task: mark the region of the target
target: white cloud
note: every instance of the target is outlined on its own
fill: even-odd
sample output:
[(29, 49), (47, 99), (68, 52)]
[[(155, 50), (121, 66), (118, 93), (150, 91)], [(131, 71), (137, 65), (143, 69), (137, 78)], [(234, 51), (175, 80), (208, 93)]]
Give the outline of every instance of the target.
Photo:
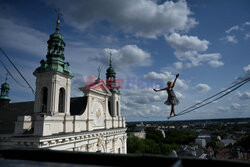
[(250, 75), (250, 64), (244, 67), (243, 66), (243, 70), (246, 75)]
[(196, 36), (192, 36), (182, 35), (175, 33), (173, 33), (169, 35), (165, 35), (165, 40), (169, 43), (171, 47), (175, 49), (175, 53), (174, 53), (177, 59), (181, 61), (181, 62), (182, 63), (178, 62), (173, 65), (177, 68), (175, 69), (182, 69), (180, 68), (185, 67), (189, 68), (199, 66), (206, 62), (212, 67), (219, 67), (224, 65), (224, 64), (221, 60), (220, 62), (221, 56), (219, 53), (215, 53), (201, 54), (198, 52), (205, 51), (208, 49), (209, 41), (205, 40), (201, 40)]
[(170, 32), (179, 31), (188, 31), (190, 28), (195, 26), (197, 22), (194, 18), (190, 17), (192, 14), (185, 0), (180, 0), (176, 2), (171, 1), (167, 1), (161, 4), (157, 4), (155, 1), (143, 0), (107, 0), (103, 1), (93, 0), (71, 0), (70, 2), (66, 0), (56, 1), (52, 1), (46, 0), (46, 2), (60, 8), (64, 13), (64, 19), (66, 23), (80, 30), (83, 30), (90, 26), (94, 23), (105, 20), (120, 28), (124, 31), (133, 34), (137, 36), (142, 36), (148, 38), (155, 38), (160, 35)]
[(0, 45), (3, 47), (20, 50), (35, 56), (44, 57), (42, 56), (46, 55), (46, 50), (47, 46), (46, 42), (49, 38), (50, 37), (46, 34), (35, 29), (28, 27), (24, 25), (17, 24), (14, 20), (9, 20), (2, 18), (0, 18), (0, 36), (1, 40), (0, 41)]
[(176, 69), (182, 69), (183, 67), (183, 63), (181, 62), (175, 62), (174, 65)]
[(240, 27), (237, 25), (234, 26), (225, 31), (227, 34), (232, 33), (230, 32), (235, 31), (239, 30)]
[(212, 60), (208, 62), (210, 63), (208, 64), (212, 67), (216, 67), (214, 68), (222, 66), (225, 64), (221, 61), (216, 60)]
[(242, 75), (238, 77), (236, 77), (235, 82), (238, 82), (244, 80), (248, 78), (250, 78), (250, 64), (244, 67), (243, 68), (243, 75)]
[(247, 110), (248, 106), (249, 105), (240, 104), (236, 103), (232, 103), (231, 105), (231, 109), (234, 110), (241, 111), (239, 110), (243, 111), (241, 110)]
[[(152, 72), (148, 72), (150, 73), (144, 75), (144, 78), (152, 80), (160, 80), (164, 82), (165, 84), (168, 81), (172, 81), (172, 83), (175, 78), (175, 75), (174, 75), (169, 72), (157, 73), (153, 71)], [(178, 78), (176, 82), (176, 87), (179, 89), (185, 90), (188, 89), (188, 86), (185, 82), (185, 81), (179, 78)]]
[(151, 105), (151, 108), (153, 112), (158, 112), (162, 110), (161, 107), (155, 105)]
[(227, 36), (220, 39), (222, 40), (226, 40), (227, 42), (234, 43), (234, 44), (238, 43), (238, 41), (235, 36), (236, 35), (225, 35)]
[(106, 48), (98, 55), (90, 58), (93, 60), (100, 62), (105, 65), (107, 65), (109, 60), (110, 54), (111, 51), (112, 55), (112, 65), (117, 68), (121, 68), (136, 65), (143, 66), (147, 66), (151, 65), (152, 62), (150, 53), (147, 52), (143, 50), (136, 45), (128, 45), (124, 46), (120, 49), (114, 49)]
[(246, 41), (249, 37), (250, 39), (250, 33), (246, 33), (248, 34), (245, 34), (244, 38)]
[(246, 92), (242, 93), (239, 92), (235, 94), (237, 95), (239, 99), (244, 100), (249, 100), (250, 98), (250, 92)]
[(249, 26), (250, 26), (250, 22), (248, 21), (243, 24)]
[(197, 36), (193, 36), (181, 35), (177, 33), (173, 33), (170, 35), (165, 35), (165, 38), (166, 40), (170, 45), (172, 47), (178, 51), (184, 52), (189, 51), (203, 51), (207, 50), (209, 43), (209, 41), (205, 40), (200, 40)]
[(200, 93), (206, 93), (210, 90), (211, 90), (210, 86), (209, 86), (206, 84), (197, 84), (195, 87), (196, 90)]
[(228, 111), (231, 109), (228, 107), (219, 106), (218, 109), (218, 110), (223, 112)]

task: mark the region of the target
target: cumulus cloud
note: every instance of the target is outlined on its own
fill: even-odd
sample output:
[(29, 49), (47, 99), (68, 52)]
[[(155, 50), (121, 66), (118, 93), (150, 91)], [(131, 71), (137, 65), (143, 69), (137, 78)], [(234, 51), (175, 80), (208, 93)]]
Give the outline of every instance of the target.
[(229, 111), (231, 109), (228, 107), (220, 106), (216, 109), (218, 109), (218, 111), (223, 111), (221, 112)]
[(250, 78), (250, 64), (244, 67), (243, 68), (243, 75), (240, 76), (235, 78), (235, 82), (238, 82), (244, 80), (248, 78)]
[(180, 69), (183, 67), (183, 63), (185, 63), (185, 67), (189, 67), (187, 68), (199, 66), (206, 62), (212, 67), (219, 67), (224, 65), (224, 63), (219, 59), (221, 59), (221, 55), (219, 53), (215, 53), (201, 54), (198, 52), (205, 51), (208, 49), (209, 41), (205, 40), (200, 40), (197, 36), (193, 36), (181, 35), (177, 33), (173, 33), (169, 35), (165, 35), (165, 39), (171, 47), (175, 49), (175, 53), (174, 53), (177, 59), (181, 61), (181, 62), (182, 63), (178, 62), (173, 65), (178, 69)]
[(155, 105), (151, 105), (151, 109), (153, 112), (157, 112), (161, 111), (161, 107)]
[[(163, 103), (167, 98), (167, 96), (166, 92), (162, 92), (156, 93), (152, 90), (154, 89), (124, 89), (122, 93), (123, 93), (123, 98), (121, 106), (123, 106), (123, 108), (125, 111), (127, 116), (131, 118), (135, 116), (139, 116), (141, 118), (145, 117), (145, 116), (150, 114), (151, 111), (153, 112), (161, 110), (159, 109), (161, 108), (153, 104), (156, 103), (161, 102)], [(152, 107), (152, 104), (153, 105), (155, 106)], [(150, 108), (151, 105), (151, 109)]]
[(246, 33), (248, 34), (245, 34), (244, 39), (246, 40), (250, 38), (250, 33)]
[(250, 92), (242, 92), (244, 93), (237, 92), (236, 94), (239, 99), (244, 100), (249, 100), (250, 98)]
[[(164, 82), (165, 84), (168, 81), (173, 81), (175, 79), (175, 75), (171, 74), (171, 72), (155, 73), (157, 72), (151, 71), (153, 72), (149, 72), (149, 73), (144, 75), (144, 78), (152, 80), (160, 80)], [(176, 82), (176, 87), (179, 89), (185, 90), (188, 89), (188, 86), (183, 79), (178, 78)]]
[[(83, 30), (89, 27), (94, 23), (97, 23), (103, 21), (108, 21), (113, 25), (121, 29), (125, 32), (135, 34), (133, 35), (149, 38), (155, 38), (160, 35), (170, 32), (179, 31), (188, 31), (192, 27), (193, 27), (198, 23), (195, 19), (191, 17), (192, 13), (189, 8), (185, 0), (180, 0), (176, 2), (171, 1), (167, 1), (163, 3), (159, 4), (155, 1), (143, 0), (107, 0), (103, 1), (99, 0), (71, 0), (70, 2), (66, 0), (56, 1), (46, 0), (47, 4), (53, 5), (61, 8), (64, 14), (64, 19), (66, 23), (80, 30)], [(70, 8), (68, 7), (70, 4)]]
[(247, 110), (248, 109), (248, 105), (235, 103), (232, 103), (230, 108), (233, 110), (238, 110), (236, 111), (242, 110), (240, 111), (244, 110)]
[(46, 48), (47, 46), (46, 41), (48, 40), (49, 36), (46, 34), (37, 30), (24, 25), (17, 24), (15, 21), (7, 19), (1, 18), (0, 19), (0, 35), (1, 39), (0, 44), (3, 47), (7, 47), (13, 49), (15, 49), (29, 53), (32, 55), (42, 57), (46, 54)]
[(224, 37), (220, 39), (223, 40), (224, 40), (228, 42), (236, 44), (237, 42), (238, 44), (238, 40), (237, 40), (235, 35), (227, 35)]
[(205, 40), (200, 40), (197, 36), (193, 36), (181, 35), (177, 33), (173, 33), (170, 35), (165, 35), (165, 38), (166, 40), (170, 45), (172, 47), (178, 51), (184, 52), (189, 51), (203, 51), (207, 50), (209, 43), (209, 41)]
[(236, 26), (233, 26), (224, 32), (226, 32), (228, 34), (232, 32), (232, 31), (236, 31), (239, 30), (240, 27), (238, 25), (234, 25)]
[(244, 23), (244, 25), (249, 26), (250, 26), (250, 22), (248, 21)]
[(206, 84), (197, 84), (195, 87), (196, 90), (200, 93), (206, 93), (210, 90), (211, 90), (210, 86), (209, 86)]
[(181, 62), (175, 62), (174, 65), (176, 69), (182, 69), (183, 67), (183, 63)]
[[(238, 34), (240, 33), (236, 33), (240, 30), (243, 35), (245, 40), (248, 40), (250, 38), (250, 34), (247, 26), (249, 26), (250, 24), (250, 22), (248, 21), (247, 21), (243, 23), (242, 24), (233, 26), (226, 30), (225, 32), (225, 36), (219, 39), (222, 40), (223, 40), (230, 43), (235, 44), (239, 42), (241, 40), (237, 40), (243, 37)], [(237, 35), (237, 39), (236, 37)]]
[[(121, 105), (125, 112), (125, 115), (130, 118), (139, 117), (140, 119), (155, 115), (155, 113), (164, 114), (164, 112), (170, 111), (170, 107), (163, 104), (167, 99), (167, 92), (164, 91), (155, 93), (151, 88), (146, 88), (148, 89), (124, 89), (123, 92), (122, 103)], [(177, 98), (181, 99), (185, 98), (183, 94), (177, 91), (176, 92), (175, 91)], [(160, 118), (160, 114), (156, 116)]]
[(121, 68), (136, 65), (143, 66), (147, 66), (151, 65), (151, 54), (143, 50), (136, 45), (127, 45), (125, 46), (124, 46), (120, 49), (115, 49), (105, 48), (99, 55), (91, 57), (90, 59), (100, 62), (105, 65), (107, 65), (109, 60), (110, 55), (110, 51), (112, 54), (112, 65), (117, 68)]

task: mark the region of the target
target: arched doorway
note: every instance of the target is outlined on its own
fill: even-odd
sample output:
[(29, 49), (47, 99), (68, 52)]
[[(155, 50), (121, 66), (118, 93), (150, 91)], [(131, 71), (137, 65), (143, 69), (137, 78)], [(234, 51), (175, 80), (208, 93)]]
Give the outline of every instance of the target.
[(43, 87), (42, 90), (42, 106), (41, 104), (42, 108), (41, 106), (41, 112), (47, 112), (47, 103), (48, 99), (47, 101), (48, 97), (48, 88), (47, 87)]
[(58, 111), (60, 112), (64, 112), (65, 110), (65, 89), (64, 88), (60, 88), (59, 92), (59, 96)]

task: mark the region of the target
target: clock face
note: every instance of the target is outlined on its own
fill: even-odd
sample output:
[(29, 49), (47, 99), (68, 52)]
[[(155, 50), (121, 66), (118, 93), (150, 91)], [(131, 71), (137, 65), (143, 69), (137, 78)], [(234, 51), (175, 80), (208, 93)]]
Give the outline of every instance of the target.
[(104, 112), (105, 114), (104, 110), (103, 105), (101, 102), (97, 101), (95, 102), (94, 102), (92, 111), (93, 117), (93, 128), (96, 129), (100, 128), (104, 128)]

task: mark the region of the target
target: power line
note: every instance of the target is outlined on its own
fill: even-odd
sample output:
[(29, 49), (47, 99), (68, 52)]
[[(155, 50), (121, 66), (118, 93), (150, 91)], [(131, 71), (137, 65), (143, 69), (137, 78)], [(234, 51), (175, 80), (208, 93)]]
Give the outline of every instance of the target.
[[(183, 115), (193, 111), (207, 105), (212, 103), (229, 94), (239, 88), (245, 84), (250, 81), (250, 78), (248, 78), (244, 80), (220, 92), (206, 99), (201, 102), (194, 105), (182, 111), (175, 116), (178, 116)], [(215, 99), (204, 104), (202, 104), (202, 103), (219, 95), (220, 94), (224, 93), (225, 91), (226, 93), (216, 98)], [(231, 91), (228, 91), (229, 90)], [(227, 91), (229, 92), (226, 92)], [(203, 105), (200, 105), (201, 104)], [(198, 106), (199, 105), (201, 106)]]
[(6, 71), (16, 83), (25, 88), (28, 88), (25, 86), (15, 79), (15, 78), (8, 69), (2, 61), (0, 59), (0, 62)]
[(29, 83), (21, 73), (15, 65), (10, 59), (7, 55), (3, 50), (1, 47), (0, 49), (5, 56), (8, 60), (13, 66), (19, 74), (27, 84), (30, 88), (33, 94), (35, 95), (35, 92), (31, 85)]

